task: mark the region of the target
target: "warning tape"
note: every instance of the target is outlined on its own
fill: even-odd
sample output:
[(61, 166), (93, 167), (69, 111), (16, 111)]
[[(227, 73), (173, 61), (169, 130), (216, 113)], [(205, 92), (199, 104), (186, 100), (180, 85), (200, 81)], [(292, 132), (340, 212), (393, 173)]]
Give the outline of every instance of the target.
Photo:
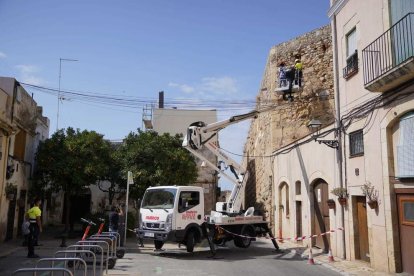
[(324, 233), (306, 236), (297, 237), (293, 238), (273, 238), (267, 235), (264, 237), (252, 237), (233, 233), (222, 227), (218, 226), (216, 226), (220, 229), (226, 232), (231, 235), (243, 238), (263, 238), (268, 239), (281, 241), (285, 240), (302, 241), (302, 240), (316, 238), (316, 237), (328, 235), (334, 233), (338, 231), (342, 231), (345, 230), (341, 227), (337, 228), (338, 229), (333, 229)]

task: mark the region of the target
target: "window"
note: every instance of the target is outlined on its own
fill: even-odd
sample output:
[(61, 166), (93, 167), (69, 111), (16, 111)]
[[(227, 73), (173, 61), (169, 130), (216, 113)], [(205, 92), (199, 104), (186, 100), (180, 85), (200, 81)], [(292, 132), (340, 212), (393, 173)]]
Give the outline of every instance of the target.
[(150, 209), (162, 209), (173, 208), (176, 193), (176, 189), (165, 188), (161, 188), (159, 189), (151, 189), (146, 191), (141, 205), (141, 208)]
[(200, 204), (200, 196), (199, 192), (187, 191), (182, 191), (180, 194), (179, 200), (179, 204), (178, 209), (180, 213), (181, 213), (194, 207)]
[(397, 147), (397, 178), (414, 178), (414, 112), (411, 112), (401, 118), (399, 124), (400, 134), (399, 141)]
[(346, 66), (343, 70), (343, 74), (344, 78), (348, 78), (357, 73), (358, 69), (358, 55), (356, 37), (356, 30), (355, 28), (347, 34), (346, 39)]
[(301, 195), (301, 182), (300, 181), (296, 181), (295, 185), (296, 187), (296, 195)]
[(286, 189), (286, 200), (285, 204), (286, 208), (285, 206), (286, 210), (285, 208), (286, 213), (285, 213), (287, 218), (291, 217), (290, 216), (290, 210), (289, 205), (290, 207), (289, 196), (289, 187), (286, 183), (285, 187)]
[(350, 155), (351, 157), (355, 156), (359, 156), (364, 154), (363, 132), (362, 130), (358, 130), (349, 134), (350, 151)]
[(347, 50), (346, 55), (347, 53), (347, 59), (351, 56), (357, 51), (356, 40), (356, 28), (353, 29), (353, 30), (349, 32), (346, 36)]
[(402, 196), (399, 205), (400, 203), (400, 211), (401, 209), (400, 219), (403, 225), (405, 225), (414, 226), (414, 202), (412, 198), (413, 197), (403, 196)]
[(22, 130), (15, 136), (14, 147), (14, 156), (17, 160), (24, 161), (25, 156), (26, 142), (26, 132)]

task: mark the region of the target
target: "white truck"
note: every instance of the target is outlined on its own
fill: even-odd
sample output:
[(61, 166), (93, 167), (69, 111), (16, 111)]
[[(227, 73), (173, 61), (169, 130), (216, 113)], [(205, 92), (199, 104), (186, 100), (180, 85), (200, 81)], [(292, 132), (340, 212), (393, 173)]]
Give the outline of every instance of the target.
[[(183, 146), (213, 169), (220, 173), (234, 183), (234, 187), (230, 197), (227, 202), (216, 202), (216, 210), (207, 215), (204, 211), (204, 195), (202, 187), (188, 186), (163, 186), (151, 187), (147, 189), (142, 200), (140, 211), (139, 225), (136, 231), (139, 238), (153, 240), (156, 249), (161, 249), (165, 242), (176, 242), (180, 244), (185, 244), (188, 252), (193, 252), (195, 245), (204, 239), (208, 239), (211, 251), (215, 254), (215, 244), (219, 244), (233, 240), (236, 247), (247, 248), (256, 237), (268, 234), (272, 239), (274, 247), (280, 250), (266, 222), (262, 216), (255, 215), (254, 208), (250, 207), (245, 211), (241, 210), (243, 192), (249, 174), (243, 171), (240, 165), (221, 151), (217, 139), (212, 139), (223, 128), (247, 119), (255, 117), (260, 113), (272, 109), (268, 108), (260, 111), (253, 111), (249, 113), (232, 117), (226, 120), (207, 125), (202, 122), (196, 122), (190, 125), (183, 142)], [(218, 157), (219, 164), (214, 164), (206, 158), (201, 150), (203, 147)], [(234, 177), (222, 170), (223, 163), (225, 168), (229, 168)]]

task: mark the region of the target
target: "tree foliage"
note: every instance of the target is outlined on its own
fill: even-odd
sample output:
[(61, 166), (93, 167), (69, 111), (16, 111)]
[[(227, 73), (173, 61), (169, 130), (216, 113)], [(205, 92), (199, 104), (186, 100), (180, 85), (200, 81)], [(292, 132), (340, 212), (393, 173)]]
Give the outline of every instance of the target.
[(167, 133), (160, 135), (152, 131), (143, 132), (139, 130), (137, 134), (133, 132), (128, 135), (119, 149), (120, 159), (122, 163), (123, 170), (123, 174), (126, 175), (127, 171), (131, 171), (133, 175), (135, 185), (130, 186), (130, 196), (136, 199), (141, 198), (146, 188), (150, 186), (169, 185), (187, 185), (195, 181), (197, 177), (197, 168), (193, 156), (181, 146), (183, 140), (179, 135), (173, 136)]
[(109, 204), (112, 205), (112, 202), (116, 194), (121, 194), (125, 193), (126, 183), (126, 178), (122, 171), (119, 149), (120, 146), (117, 144), (112, 144), (110, 148), (109, 158), (104, 161), (106, 166), (106, 170), (104, 174), (98, 182), (98, 188), (103, 192), (108, 193)]
[(69, 216), (70, 203), (69, 199), (71, 195), (75, 195), (84, 188), (103, 178), (107, 171), (107, 162), (102, 161), (110, 159), (110, 143), (104, 140), (103, 136), (93, 131), (82, 131), (69, 128), (66, 130), (60, 130), (53, 134), (51, 138), (41, 143), (36, 156), (36, 168), (34, 176), (35, 187), (42, 190), (55, 192), (64, 191), (66, 200), (66, 211), (67, 225)]

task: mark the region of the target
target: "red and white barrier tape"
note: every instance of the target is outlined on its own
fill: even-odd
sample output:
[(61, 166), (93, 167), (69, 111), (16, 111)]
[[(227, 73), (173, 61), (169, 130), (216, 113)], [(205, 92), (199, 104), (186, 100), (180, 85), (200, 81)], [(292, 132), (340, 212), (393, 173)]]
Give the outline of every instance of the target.
[[(287, 240), (300, 241), (307, 239), (315, 238), (321, 236), (328, 235), (337, 231), (341, 231), (345, 230), (341, 227), (339, 227), (339, 228), (328, 231), (327, 232), (315, 235), (304, 236), (292, 238), (272, 238), (266, 235), (264, 238), (263, 236), (263, 238), (281, 241), (283, 240)], [(217, 227), (222, 230), (231, 235), (240, 237), (245, 238), (261, 238), (259, 237), (254, 237), (246, 236), (234, 233), (231, 232), (219, 226)]]

